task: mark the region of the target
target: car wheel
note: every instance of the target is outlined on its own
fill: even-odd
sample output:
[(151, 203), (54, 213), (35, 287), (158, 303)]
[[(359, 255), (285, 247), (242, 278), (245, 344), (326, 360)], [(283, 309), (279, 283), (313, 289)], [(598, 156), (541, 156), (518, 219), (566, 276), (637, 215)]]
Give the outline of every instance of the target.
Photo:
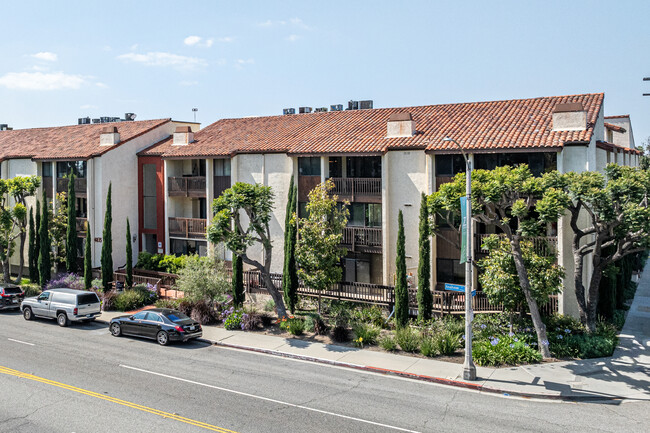
[(69, 322), (67, 315), (63, 312), (62, 312), (57, 315), (57, 322), (59, 326), (64, 327), (68, 326)]
[(31, 308), (27, 307), (23, 309), (23, 316), (25, 320), (32, 320), (33, 318), (33, 314)]
[(156, 339), (159, 344), (164, 346), (168, 345), (169, 341), (169, 338), (167, 332), (163, 331), (159, 331), (157, 334)]
[(112, 323), (110, 327), (110, 331), (113, 336), (118, 337), (122, 334), (121, 327), (118, 323)]

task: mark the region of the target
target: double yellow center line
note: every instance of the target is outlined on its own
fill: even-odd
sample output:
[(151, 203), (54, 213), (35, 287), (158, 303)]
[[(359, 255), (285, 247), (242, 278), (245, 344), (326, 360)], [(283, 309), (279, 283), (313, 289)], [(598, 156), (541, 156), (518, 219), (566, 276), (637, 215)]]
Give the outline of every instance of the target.
[(106, 395), (65, 384), (5, 367), (0, 366), (0, 373), (6, 375), (13, 376), (38, 382), (64, 389), (88, 396), (135, 409), (165, 418), (174, 420), (202, 428), (208, 430), (224, 433), (237, 433), (233, 431), (212, 425), (206, 423), (156, 409), (134, 403), (119, 399)]

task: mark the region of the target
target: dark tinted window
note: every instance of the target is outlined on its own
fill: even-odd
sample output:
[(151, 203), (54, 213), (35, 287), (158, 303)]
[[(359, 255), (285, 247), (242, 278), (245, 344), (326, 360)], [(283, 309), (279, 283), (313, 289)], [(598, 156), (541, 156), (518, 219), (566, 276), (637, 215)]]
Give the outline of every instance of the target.
[(18, 294), (22, 293), (22, 290), (20, 288), (8, 287), (7, 287), (3, 289), (3, 290), (5, 294)]
[(136, 320), (145, 320), (147, 313), (145, 312), (140, 312), (138, 313), (137, 313), (132, 317)]
[(342, 177), (342, 157), (330, 157), (329, 160), (329, 176), (334, 178), (338, 178)]
[(320, 157), (298, 157), (298, 163), (299, 175), (306, 176), (320, 176), (321, 172)]
[(159, 315), (160, 314), (149, 312), (147, 312), (146, 316), (146, 320), (150, 321), (154, 321), (161, 322), (162, 320)]
[(457, 155), (436, 155), (435, 160), (435, 170), (437, 176), (453, 176), (460, 172), (465, 172), (466, 165), (463, 156), (455, 154)]
[(172, 312), (174, 313), (169, 313), (165, 314), (166, 317), (173, 322), (180, 322), (186, 320), (191, 320), (188, 316), (182, 313), (178, 312)]
[(366, 178), (381, 178), (381, 157), (377, 156), (373, 156), (371, 157), (348, 157), (346, 162), (347, 164), (347, 177)]
[(77, 295), (77, 303), (80, 305), (96, 303), (100, 302), (96, 294), (94, 293), (88, 293), (86, 294), (81, 294)]

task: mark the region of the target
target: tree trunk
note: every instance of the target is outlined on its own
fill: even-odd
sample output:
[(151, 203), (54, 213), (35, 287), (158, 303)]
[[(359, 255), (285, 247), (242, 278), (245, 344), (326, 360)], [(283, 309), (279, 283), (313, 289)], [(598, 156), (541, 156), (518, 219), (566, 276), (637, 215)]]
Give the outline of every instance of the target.
[(19, 268), (16, 280), (15, 279), (15, 284), (20, 284), (22, 280), (24, 268), (24, 247), (26, 240), (26, 232), (23, 230), (20, 235), (20, 239), (19, 260)]
[(270, 275), (270, 273), (265, 270), (261, 270), (261, 276), (264, 281), (268, 291), (275, 303), (278, 316), (281, 319), (287, 317), (286, 309), (284, 303), (283, 297), (282, 295), (275, 286)]
[(10, 273), (9, 262), (9, 258), (7, 255), (7, 258), (3, 261), (2, 265), (3, 269), (3, 281), (6, 283), (10, 283)]
[(595, 266), (589, 283), (587, 302), (586, 320), (585, 324), (589, 333), (593, 333), (596, 332), (598, 305), (600, 282), (602, 278), (602, 270), (600, 266)]
[(521, 287), (527, 302), (531, 314), (531, 318), (537, 335), (539, 351), (544, 359), (551, 358), (548, 339), (546, 332), (546, 327), (542, 321), (537, 302), (533, 297), (530, 288), (529, 280), (522, 253), (518, 238), (511, 240), (511, 248)]
[[(574, 239), (573, 251), (574, 257), (574, 287), (579, 311), (580, 319), (583, 324), (587, 324), (587, 302), (585, 294), (585, 288), (583, 282), (583, 256), (577, 251), (576, 242)], [(577, 242), (579, 245), (579, 240)]]

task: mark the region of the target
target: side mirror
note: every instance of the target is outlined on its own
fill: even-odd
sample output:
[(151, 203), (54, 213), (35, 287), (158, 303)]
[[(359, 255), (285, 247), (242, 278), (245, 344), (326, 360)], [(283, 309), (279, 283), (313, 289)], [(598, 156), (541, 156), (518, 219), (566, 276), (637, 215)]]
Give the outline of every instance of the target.
[(129, 319), (130, 320), (134, 320), (134, 316), (130, 316)]

